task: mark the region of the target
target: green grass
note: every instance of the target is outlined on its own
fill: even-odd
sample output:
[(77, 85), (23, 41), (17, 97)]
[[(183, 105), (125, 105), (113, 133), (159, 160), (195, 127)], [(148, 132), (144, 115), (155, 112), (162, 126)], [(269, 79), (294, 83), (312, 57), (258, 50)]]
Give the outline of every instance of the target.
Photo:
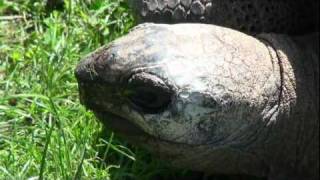
[[(165, 177), (176, 173), (170, 172), (158, 161), (153, 159), (144, 151), (128, 145), (114, 136), (112, 132), (104, 129), (96, 120), (92, 113), (87, 111), (79, 102), (78, 98), (77, 85), (73, 72), (80, 59), (97, 48), (128, 32), (134, 23), (126, 4), (121, 0), (64, 0), (64, 7), (57, 10), (47, 9), (43, 0), (0, 0), (0, 179), (26, 179), (30, 178), (49, 179), (150, 179), (158, 175)], [(8, 20), (9, 16), (17, 19)]]

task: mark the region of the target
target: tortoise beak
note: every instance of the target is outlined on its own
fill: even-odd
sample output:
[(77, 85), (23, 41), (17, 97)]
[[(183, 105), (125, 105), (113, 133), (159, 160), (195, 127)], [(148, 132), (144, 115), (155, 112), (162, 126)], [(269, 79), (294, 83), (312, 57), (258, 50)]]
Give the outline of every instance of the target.
[(113, 82), (109, 82), (99, 76), (99, 74), (92, 70), (95, 63), (91, 59), (87, 59), (79, 63), (75, 71), (75, 76), (78, 82), (79, 94), (80, 102), (87, 108), (93, 111), (98, 120), (111, 129), (120, 135), (130, 139), (134, 137), (145, 137), (146, 133), (140, 128), (130, 121), (121, 110), (121, 106), (126, 103), (126, 98), (121, 91), (121, 84)]
[[(142, 129), (137, 126), (128, 119), (126, 118), (124, 113), (121, 113), (121, 99), (116, 97), (113, 93), (108, 92), (108, 85), (106, 89), (99, 84), (93, 83), (81, 82), (81, 79), (79, 82), (79, 90), (80, 102), (87, 108), (93, 111), (98, 120), (104, 124), (104, 126), (108, 127), (112, 130), (117, 133), (121, 136), (130, 137), (144, 137), (146, 134)], [(117, 98), (120, 102), (115, 102)]]
[(125, 137), (130, 139), (128, 140), (134, 140), (134, 138), (141, 137), (147, 137), (148, 135), (143, 130), (133, 123), (125, 118), (122, 117), (116, 114), (106, 111), (102, 112), (95, 112), (96, 117), (101, 121), (104, 125), (105, 126), (109, 128), (119, 135)]

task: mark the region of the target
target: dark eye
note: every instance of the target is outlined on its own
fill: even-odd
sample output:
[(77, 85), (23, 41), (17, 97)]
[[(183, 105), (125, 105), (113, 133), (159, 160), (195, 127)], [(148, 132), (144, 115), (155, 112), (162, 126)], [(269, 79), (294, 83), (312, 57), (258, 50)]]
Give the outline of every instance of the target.
[(172, 92), (170, 88), (158, 77), (154, 75), (145, 73), (139, 73), (132, 76), (128, 81), (128, 98), (132, 105), (136, 110), (141, 111), (145, 113), (158, 113), (162, 111), (170, 104), (171, 100)]

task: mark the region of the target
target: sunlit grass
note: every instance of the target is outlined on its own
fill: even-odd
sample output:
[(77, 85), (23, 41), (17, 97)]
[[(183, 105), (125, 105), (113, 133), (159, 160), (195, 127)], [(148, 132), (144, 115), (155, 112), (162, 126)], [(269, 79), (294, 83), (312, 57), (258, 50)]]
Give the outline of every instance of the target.
[[(149, 179), (156, 174), (167, 174), (158, 161), (152, 159), (142, 150), (131, 147), (115, 138), (111, 131), (103, 130), (101, 125), (96, 121), (94, 116), (80, 105), (78, 99), (77, 84), (73, 74), (74, 68), (81, 58), (95, 49), (128, 32), (134, 23), (126, 4), (121, 0), (65, 0), (63, 9), (55, 10), (45, 8), (45, 1), (23, 0), (10, 1), (6, 0), (0, 0), (0, 17), (17, 17), (12, 19), (0, 19), (0, 179), (27, 179), (31, 178), (48, 179), (128, 179)], [(101, 132), (107, 135), (101, 136)]]

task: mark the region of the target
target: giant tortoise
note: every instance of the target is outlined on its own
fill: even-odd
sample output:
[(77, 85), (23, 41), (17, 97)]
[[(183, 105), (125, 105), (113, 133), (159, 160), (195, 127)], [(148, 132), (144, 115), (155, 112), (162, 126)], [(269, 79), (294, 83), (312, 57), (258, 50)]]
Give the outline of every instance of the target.
[(212, 174), (243, 174), (267, 178), (271, 180), (294, 179), (319, 179), (319, 42), (318, 23), (319, 2), (314, 0), (149, 0), (130, 0), (140, 22), (159, 22), (163, 24), (144, 23), (137, 26), (127, 35), (97, 50), (86, 57), (79, 64), (75, 72), (78, 81), (81, 101), (86, 107), (93, 111), (100, 121), (135, 144), (145, 147), (158, 156), (167, 160), (174, 166)]

